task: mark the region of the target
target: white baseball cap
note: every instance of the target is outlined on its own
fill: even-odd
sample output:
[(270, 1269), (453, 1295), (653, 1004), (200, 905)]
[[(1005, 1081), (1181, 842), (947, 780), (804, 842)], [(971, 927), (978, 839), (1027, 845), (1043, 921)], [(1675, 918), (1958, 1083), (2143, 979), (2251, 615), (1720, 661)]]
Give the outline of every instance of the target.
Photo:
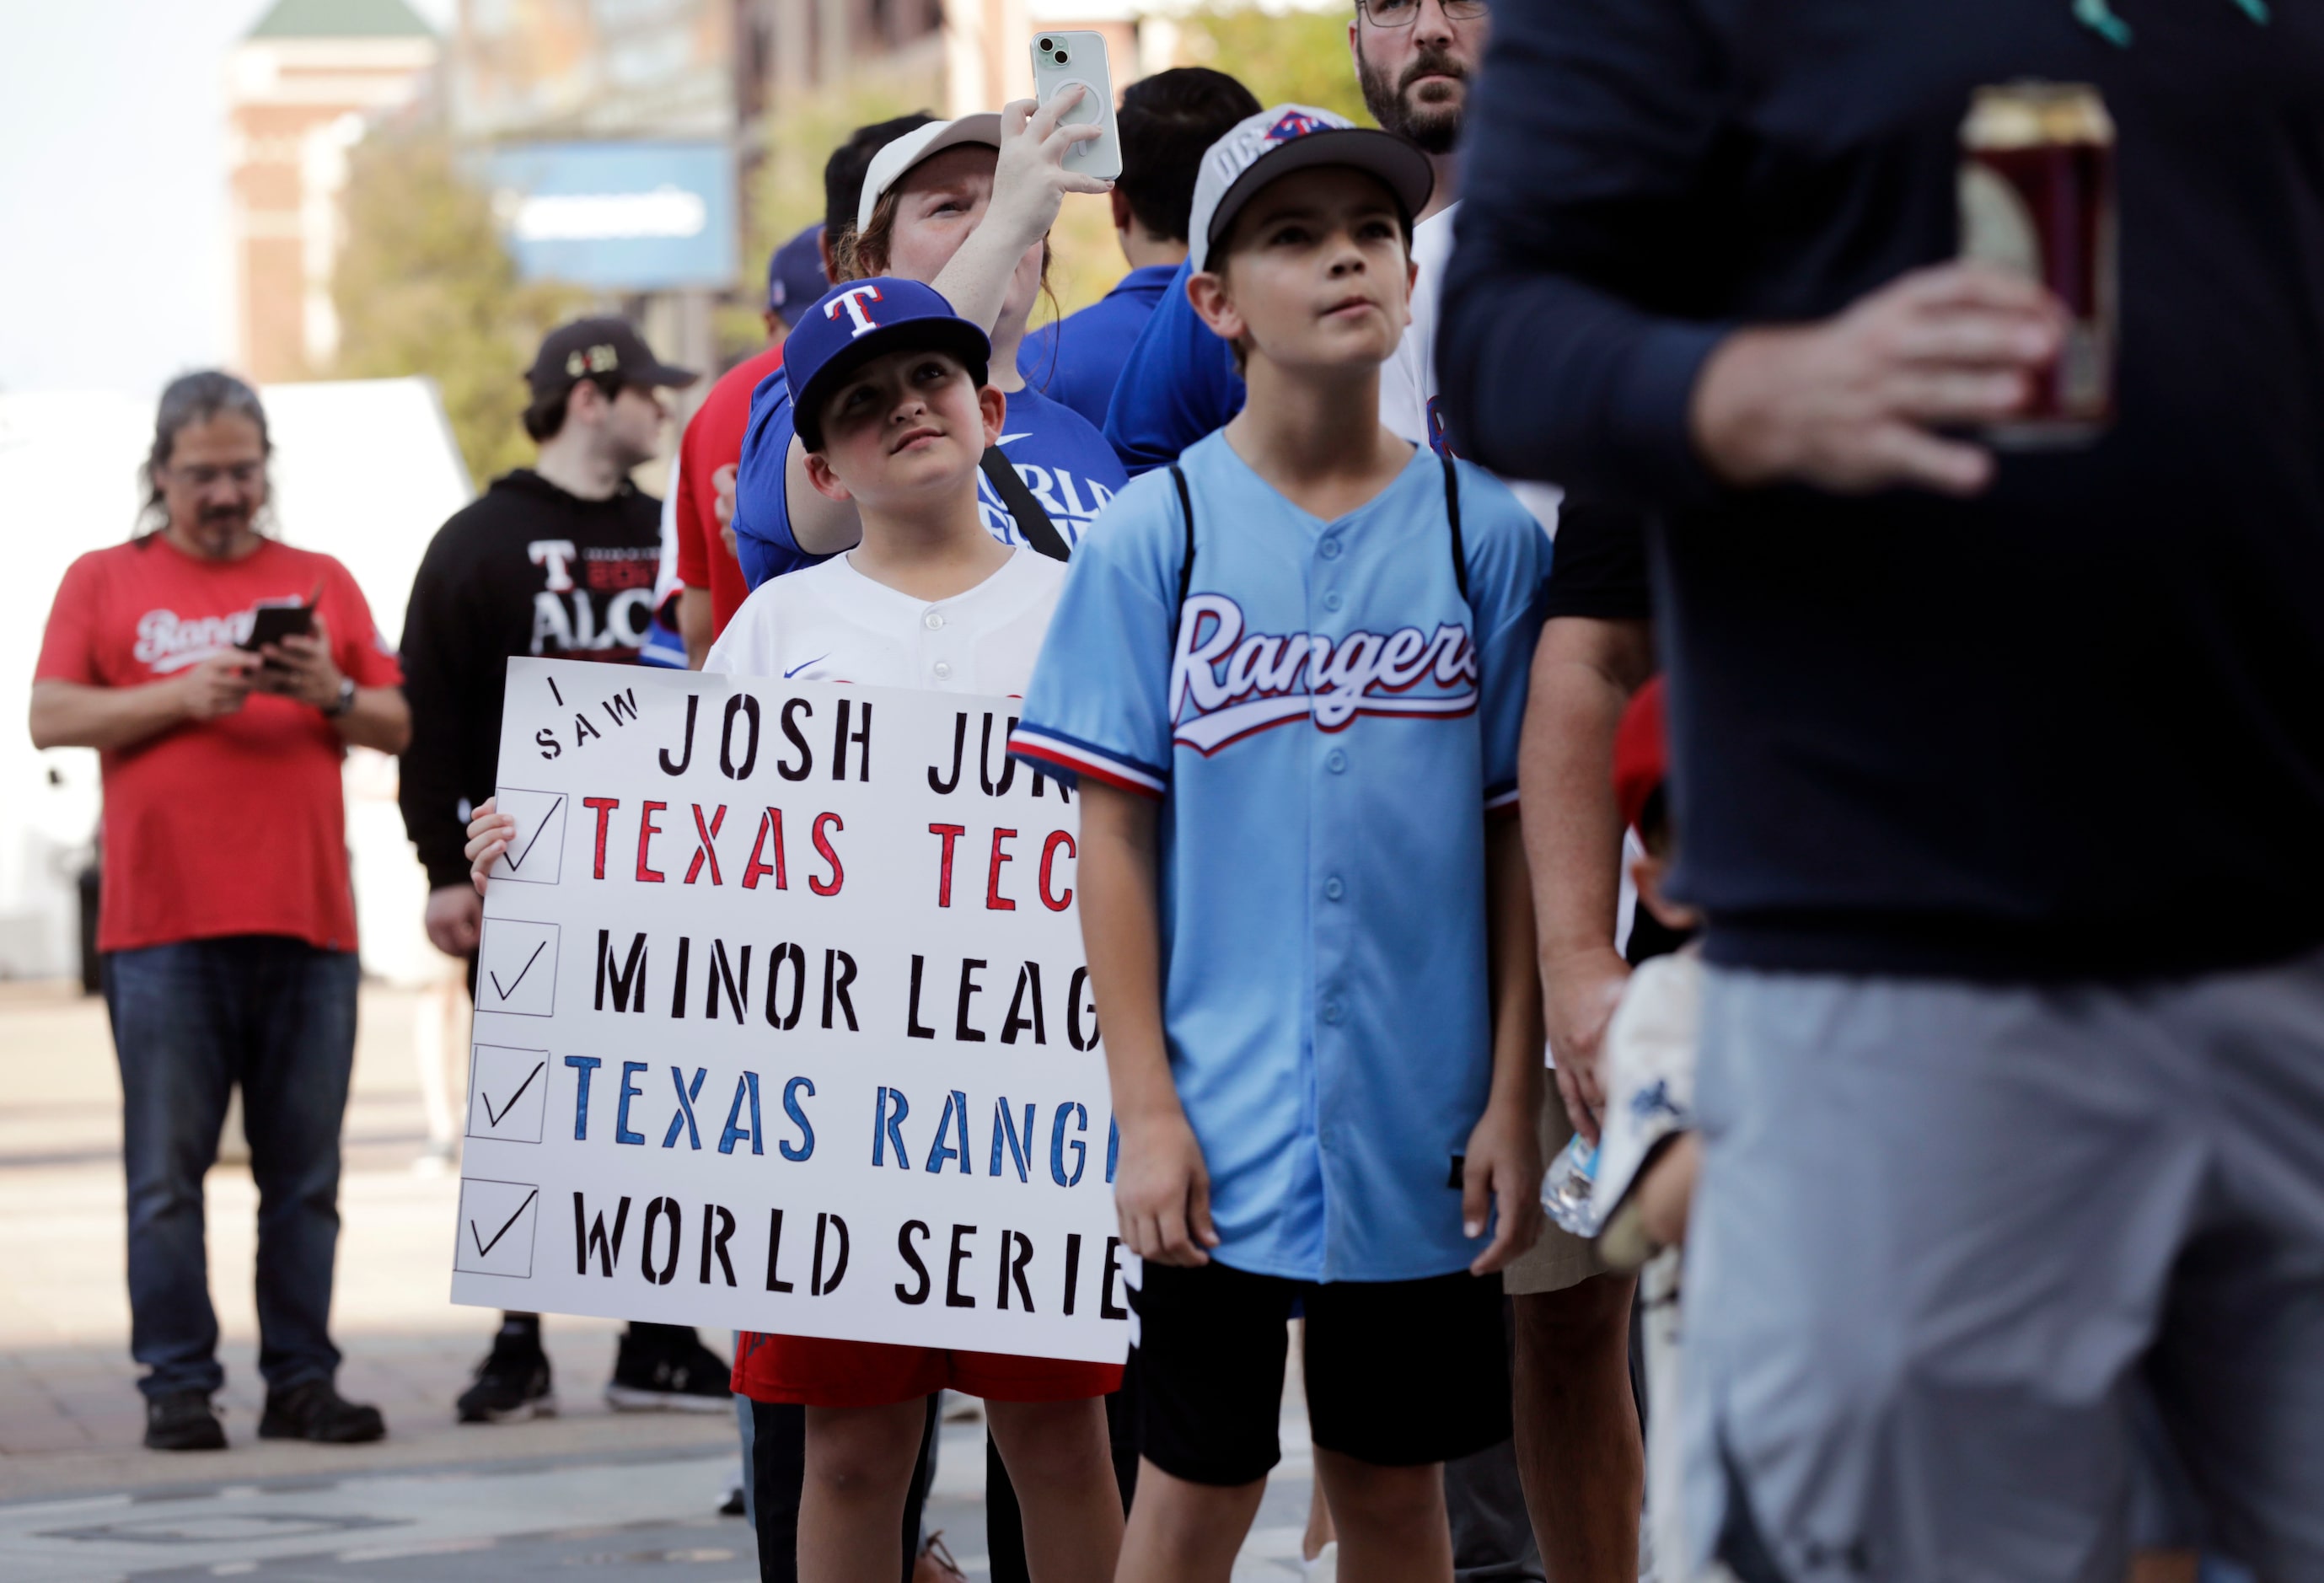
[(1205, 152), (1197, 177), (1189, 224), (1189, 267), (1196, 272), (1204, 270), (1210, 249), (1222, 238), (1239, 210), (1269, 182), (1295, 170), (1333, 165), (1356, 168), (1379, 178), (1396, 196), (1410, 218), (1425, 208), (1434, 188), (1434, 171), (1426, 155), (1406, 139), (1379, 129), (1360, 128), (1330, 111), (1292, 103), (1271, 106), (1237, 124)]
[(868, 225), (880, 197), (914, 167), (945, 149), (965, 143), (978, 143), (999, 149), (1002, 133), (1000, 113), (988, 112), (967, 115), (949, 121), (929, 123), (882, 146), (870, 161), (859, 201), (856, 225), (859, 232)]

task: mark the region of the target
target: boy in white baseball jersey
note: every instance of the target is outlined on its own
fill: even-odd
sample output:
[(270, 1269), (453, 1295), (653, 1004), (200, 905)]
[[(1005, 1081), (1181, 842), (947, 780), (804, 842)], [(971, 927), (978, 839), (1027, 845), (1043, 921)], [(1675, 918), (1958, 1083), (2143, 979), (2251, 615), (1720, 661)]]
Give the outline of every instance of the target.
[[(976, 509), (977, 463), (984, 445), (1000, 433), (1008, 398), (984, 382), (990, 344), (928, 285), (889, 277), (845, 283), (826, 295), (785, 345), (809, 481), (821, 494), (882, 515), (854, 550), (760, 585), (738, 611), (705, 662), (707, 671), (1018, 696), (1024, 691), (1063, 580), (1065, 565), (1021, 546), (1002, 545), (982, 528)], [(950, 391), (959, 424), (981, 421), (991, 432), (946, 437), (944, 391), (967, 370), (974, 383)], [(967, 533), (954, 500), (965, 491)], [(829, 410), (812, 410), (798, 396), (811, 395)], [(915, 389), (933, 393), (926, 403), (906, 399)]]
[(1190, 299), (1244, 362), (1251, 400), (1233, 422), (1124, 491), (1083, 539), (1012, 743), (1018, 754), (1084, 787), (1080, 905), (1121, 1137), (1116, 1201), (1125, 1241), (1145, 1259), (1135, 1302), (1142, 1465), (1118, 1580), (1226, 1579), (1274, 1462), (1288, 1315), (1304, 1307), (1305, 1382), (1316, 1458), (1351, 1578), (1448, 1579), (1452, 1568), (1439, 1464), (1506, 1439), (1511, 1427), (1498, 1271), (1537, 1233), (1539, 1021), (1525, 867), (1513, 814), (1517, 741), (1550, 547), (1528, 513), (1489, 475), (1398, 439), (1378, 421), (1378, 380), (1406, 323), (1411, 220), (1431, 189), (1426, 158), (1404, 141), (1300, 106), (1277, 106), (1240, 124), (1205, 155), (1192, 218)]
[[(979, 460), (1001, 433), (1008, 398), (988, 382), (989, 340), (927, 284), (881, 277), (841, 285), (808, 311), (786, 344), (785, 364), (810, 483), (830, 500), (855, 502), (864, 531), (854, 550), (761, 585), (741, 607), (707, 655), (708, 672), (1014, 695), (1025, 690), (1064, 576), (1064, 564), (992, 538), (978, 512)], [(807, 1470), (798, 1523), (798, 1576), (807, 1583), (898, 1577), (903, 1567), (900, 1526), (924, 1431), (926, 1398), (945, 1387), (985, 1398), (991, 1431), (1019, 1490), (1031, 1567), (1041, 1578), (1101, 1578), (1111, 1572), (1123, 1525), (1102, 1399), (1120, 1386), (1120, 1367), (951, 1349), (745, 1332), (738, 1348), (734, 1386), (755, 1401), (801, 1404), (807, 1408)], [(513, 829), (486, 806), (472, 827), (468, 851), (479, 882)]]

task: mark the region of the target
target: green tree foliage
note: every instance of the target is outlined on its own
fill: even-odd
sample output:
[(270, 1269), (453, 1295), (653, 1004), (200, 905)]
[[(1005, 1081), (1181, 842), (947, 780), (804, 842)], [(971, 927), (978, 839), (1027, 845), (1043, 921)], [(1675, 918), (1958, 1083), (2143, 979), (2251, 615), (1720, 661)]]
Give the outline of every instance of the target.
[(477, 484), (532, 459), (532, 447), (519, 421), (528, 396), (522, 377), (543, 334), (559, 321), (586, 309), (593, 299), (584, 290), (555, 282), (524, 282), (495, 228), (488, 195), (463, 175), (449, 143), (433, 135), (374, 133), (354, 149), (346, 195), (346, 238), (332, 282), (341, 338), (332, 373), (347, 378), (427, 376), (435, 380), (469, 474)]
[(1208, 66), (1240, 78), (1263, 106), (1292, 101), (1334, 111), (1362, 125), (1375, 124), (1364, 106), (1347, 42), (1347, 27), (1353, 15), (1351, 5), (1323, 11), (1294, 9), (1277, 12), (1248, 6), (1195, 12), (1181, 19), (1177, 63)]

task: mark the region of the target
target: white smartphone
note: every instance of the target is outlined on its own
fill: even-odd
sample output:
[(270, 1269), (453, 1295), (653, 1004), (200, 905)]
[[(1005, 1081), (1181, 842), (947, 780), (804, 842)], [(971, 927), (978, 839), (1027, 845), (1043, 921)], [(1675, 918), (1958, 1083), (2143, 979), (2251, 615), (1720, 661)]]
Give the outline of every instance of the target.
[(1063, 115), (1063, 124), (1098, 124), (1102, 135), (1076, 143), (1062, 161), (1067, 170), (1110, 180), (1120, 178), (1122, 166), (1113, 95), (1103, 35), (1094, 31), (1049, 30), (1037, 33), (1032, 42), (1032, 70), (1036, 102), (1045, 106), (1067, 86), (1078, 84), (1085, 89), (1084, 97)]

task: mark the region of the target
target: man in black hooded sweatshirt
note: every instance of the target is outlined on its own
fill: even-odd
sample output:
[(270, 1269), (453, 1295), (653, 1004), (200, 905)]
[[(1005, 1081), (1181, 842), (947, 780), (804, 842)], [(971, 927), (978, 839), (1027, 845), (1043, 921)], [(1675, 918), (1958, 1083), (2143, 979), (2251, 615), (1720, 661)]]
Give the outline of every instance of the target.
[[(631, 483), (631, 470), (656, 455), (668, 414), (659, 391), (693, 382), (696, 373), (660, 364), (635, 328), (617, 318), (587, 318), (558, 327), (545, 338), (528, 376), (532, 398), (522, 420), (540, 450), (535, 468), (512, 470), (447, 522), (431, 542), (413, 586), (401, 640), (414, 731), (401, 764), (400, 801), (408, 832), (429, 878), (427, 930), (438, 948), (474, 963), (482, 913), (463, 850), (471, 809), (493, 793), (507, 658), (522, 656), (634, 663), (652, 619), (661, 504)], [(622, 1339), (606, 1399), (615, 1407), (730, 1411), (729, 1368), (687, 1327), (632, 1323)], [(457, 1410), (461, 1422), (496, 1422), (554, 1412), (554, 1396), (537, 1315), (509, 1313)]]

